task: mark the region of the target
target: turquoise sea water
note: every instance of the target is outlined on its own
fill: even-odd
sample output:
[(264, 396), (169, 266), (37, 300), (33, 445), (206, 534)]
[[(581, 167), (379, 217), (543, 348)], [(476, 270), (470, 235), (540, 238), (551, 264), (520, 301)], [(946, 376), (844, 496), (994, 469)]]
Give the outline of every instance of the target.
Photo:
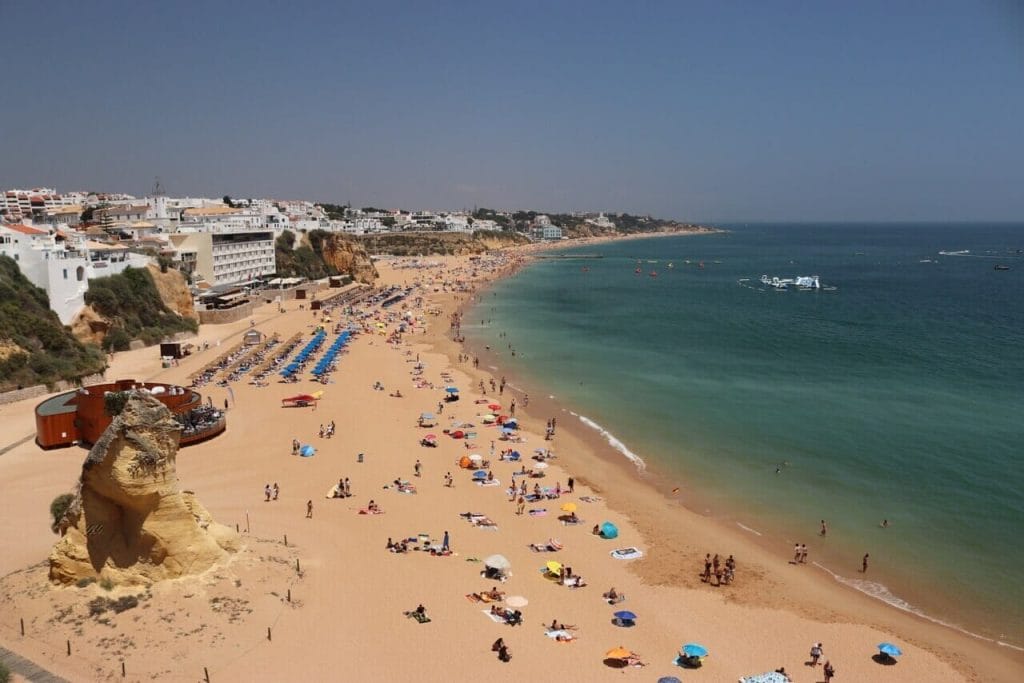
[[(604, 259), (539, 261), (499, 284), (466, 316), (465, 333), (504, 352), (503, 359), (530, 390), (549, 394), (614, 435), (630, 452), (680, 480), (684, 495), (699, 496), (702, 505), (778, 541), (781, 552), (803, 539), (822, 564), (862, 591), (995, 639), (1024, 647), (1024, 466), (1024, 256), (1024, 225), (773, 225), (725, 226), (729, 233), (628, 241), (586, 248)], [(758, 282), (762, 275), (785, 277), (816, 274), (830, 291), (774, 291)], [(856, 572), (864, 551), (872, 554), (870, 574)], [(829, 521), (828, 537), (815, 537), (822, 517)], [(1010, 271), (994, 271), (996, 263), (1012, 266)]]

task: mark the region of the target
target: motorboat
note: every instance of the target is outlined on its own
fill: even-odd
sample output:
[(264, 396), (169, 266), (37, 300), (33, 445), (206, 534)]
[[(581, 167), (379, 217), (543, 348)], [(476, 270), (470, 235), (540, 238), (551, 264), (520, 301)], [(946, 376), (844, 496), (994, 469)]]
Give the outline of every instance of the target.
[(784, 290), (793, 287), (800, 290), (821, 290), (819, 276), (815, 275), (809, 276), (798, 276), (794, 278), (789, 278), (781, 279), (776, 276), (771, 278), (767, 275), (763, 275), (760, 280), (762, 284), (780, 290)]

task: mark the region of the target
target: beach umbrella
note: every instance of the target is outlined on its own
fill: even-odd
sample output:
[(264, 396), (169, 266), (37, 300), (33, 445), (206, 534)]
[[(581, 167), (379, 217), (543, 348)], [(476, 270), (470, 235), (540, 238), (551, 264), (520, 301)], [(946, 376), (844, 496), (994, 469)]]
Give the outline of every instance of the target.
[(516, 430), (512, 427), (503, 427), (501, 431), (502, 431), (502, 433), (507, 435), (514, 434)]
[(507, 418), (503, 424), (507, 427), (518, 428), (518, 421), (514, 418)]
[(708, 655), (708, 652), (706, 648), (696, 643), (686, 643), (681, 649), (682, 654), (688, 657), (704, 657)]
[(521, 456), (519, 452), (517, 451), (512, 451), (509, 456), (513, 459), (519, 459)]
[(557, 574), (561, 571), (562, 567), (561, 563), (553, 561), (549, 561), (545, 565), (548, 571), (553, 574)]
[(535, 448), (534, 453), (541, 455), (546, 455), (547, 451), (543, 448)]
[(887, 642), (883, 642), (878, 645), (878, 650), (882, 653), (892, 657), (897, 657), (902, 655), (901, 649), (897, 646), (893, 644)]
[(495, 554), (488, 557), (484, 560), (484, 566), (500, 570), (506, 570), (511, 568), (511, 562), (504, 556), (499, 554)]
[(606, 653), (606, 657), (612, 659), (626, 659), (634, 655), (631, 651), (621, 646), (611, 649)]
[(497, 403), (489, 403), (491, 404), (487, 404), (488, 409), (489, 409), (493, 411), (497, 411), (501, 409), (501, 405)]
[(434, 434), (428, 434), (423, 438), (426, 440), (436, 440), (437, 436)]
[(521, 596), (511, 596), (505, 600), (506, 605), (516, 608), (528, 606), (528, 601), (525, 597)]
[(615, 539), (618, 535), (618, 530), (616, 526), (610, 522), (603, 522), (600, 528), (600, 534), (603, 538), (610, 539)]
[(425, 412), (420, 414), (420, 419), (428, 420), (432, 420), (436, 418), (435, 417), (433, 413)]
[(613, 616), (620, 620), (627, 621), (634, 621), (637, 619), (637, 615), (630, 611), (623, 610), (623, 611), (614, 612)]
[(543, 470), (548, 468), (549, 467), (548, 463), (543, 462), (539, 462), (534, 465), (533, 464), (533, 469), (539, 470)]
[(465, 432), (461, 430), (456, 430), (452, 432), (451, 431), (450, 435), (452, 438), (459, 439), (463, 438), (465, 436)]
[(470, 461), (479, 462), (483, 460), (483, 457), (479, 454), (472, 454), (468, 457)]
[(577, 505), (574, 503), (568, 502), (561, 505), (561, 510), (570, 513), (577, 511)]
[(660, 677), (656, 683), (682, 683), (680, 679), (676, 677), (672, 676), (668, 676), (664, 677)]
[(454, 394), (459, 393), (459, 389), (453, 386), (449, 386), (445, 388), (445, 392), (450, 394)]
[(480, 480), (487, 478), (487, 472), (484, 470), (478, 470), (473, 473), (472, 478)]
[(312, 457), (316, 452), (314, 447), (308, 444), (306, 444), (301, 447), (300, 452), (301, 457)]

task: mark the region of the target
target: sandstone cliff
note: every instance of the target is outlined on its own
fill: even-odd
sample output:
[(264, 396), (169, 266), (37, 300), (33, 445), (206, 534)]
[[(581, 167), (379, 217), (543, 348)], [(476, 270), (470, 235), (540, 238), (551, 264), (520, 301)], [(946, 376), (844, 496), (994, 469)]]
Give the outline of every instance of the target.
[(170, 269), (165, 273), (161, 272), (160, 267), (152, 263), (147, 266), (159, 294), (167, 308), (184, 318), (199, 319), (198, 314), (194, 308), (193, 299), (184, 275), (176, 269)]
[(191, 492), (180, 490), (176, 472), (176, 457), (181, 428), (168, 409), (150, 394), (136, 391), (131, 394), (124, 407), (86, 457), (75, 498), (59, 525), (62, 535), (49, 556), (49, 577), (55, 583), (72, 584), (80, 579), (105, 578), (119, 584), (145, 583), (200, 573), (217, 564), (238, 548), (238, 538), (233, 530), (215, 523)]
[(326, 265), (333, 266), (339, 273), (352, 275), (356, 281), (371, 285), (379, 275), (363, 244), (342, 237), (336, 234), (332, 234), (323, 240), (321, 247), (321, 255)]

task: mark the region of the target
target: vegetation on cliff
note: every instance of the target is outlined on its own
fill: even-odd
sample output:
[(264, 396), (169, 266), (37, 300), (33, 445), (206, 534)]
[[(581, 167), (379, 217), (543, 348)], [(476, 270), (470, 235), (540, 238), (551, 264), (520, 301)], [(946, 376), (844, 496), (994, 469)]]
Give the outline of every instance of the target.
[(6, 256), (0, 256), (0, 392), (40, 384), (51, 384), (58, 380), (73, 380), (103, 371), (107, 360), (97, 347), (84, 345), (73, 336), (50, 308), (46, 292), (27, 280), (14, 260)]
[(314, 230), (305, 234), (305, 239), (297, 242), (295, 234), (289, 230), (284, 230), (275, 242), (275, 252), (277, 275), (283, 277), (302, 277), (313, 280), (340, 275), (339, 271), (323, 259), (324, 243), (330, 234), (321, 230)]
[(385, 233), (359, 236), (355, 238), (370, 254), (384, 254), (400, 256), (414, 256), (480, 254), (491, 250), (530, 242), (527, 238), (518, 234), (500, 231), (481, 231), (470, 234), (453, 232), (411, 232)]
[(156, 344), (167, 337), (180, 332), (197, 332), (198, 321), (175, 314), (164, 303), (148, 270), (129, 268), (119, 274), (90, 280), (88, 289), (85, 295), (85, 303), (110, 322), (110, 328), (103, 340), (103, 348), (109, 350), (126, 350), (134, 339), (141, 339), (146, 345)]

